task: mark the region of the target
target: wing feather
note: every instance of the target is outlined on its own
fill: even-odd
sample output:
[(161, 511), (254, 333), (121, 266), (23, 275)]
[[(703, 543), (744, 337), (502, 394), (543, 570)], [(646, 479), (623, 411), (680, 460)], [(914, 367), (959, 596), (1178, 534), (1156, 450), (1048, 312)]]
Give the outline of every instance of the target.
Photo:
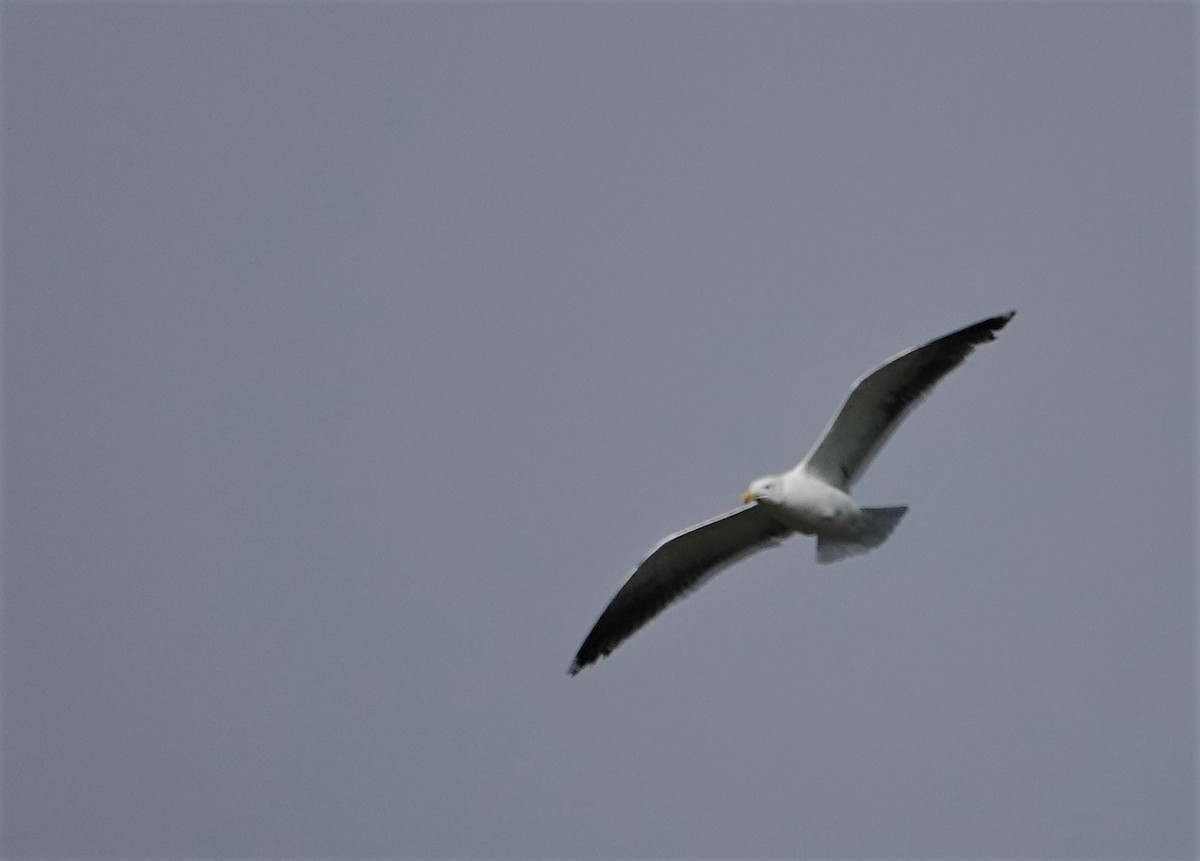
[(802, 463), (808, 471), (830, 484), (847, 491), (865, 469), (902, 420), (941, 379), (963, 362), (976, 346), (994, 340), (996, 334), (1016, 313), (1010, 312), (971, 325), (896, 356), (858, 380), (840, 411)]
[(582, 644), (569, 671), (572, 675), (609, 653), (668, 606), (705, 582), (723, 568), (744, 557), (779, 542), (792, 532), (755, 503), (751, 504), (667, 537), (654, 548), (628, 579), (607, 606)]

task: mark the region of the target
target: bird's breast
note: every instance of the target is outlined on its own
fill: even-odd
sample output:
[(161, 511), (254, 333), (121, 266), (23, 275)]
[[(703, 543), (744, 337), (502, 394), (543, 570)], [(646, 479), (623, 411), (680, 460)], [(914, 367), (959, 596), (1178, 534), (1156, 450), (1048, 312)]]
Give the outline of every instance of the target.
[(845, 492), (802, 471), (797, 471), (787, 476), (779, 513), (793, 529), (805, 534), (827, 534), (858, 518), (860, 514), (859, 508)]

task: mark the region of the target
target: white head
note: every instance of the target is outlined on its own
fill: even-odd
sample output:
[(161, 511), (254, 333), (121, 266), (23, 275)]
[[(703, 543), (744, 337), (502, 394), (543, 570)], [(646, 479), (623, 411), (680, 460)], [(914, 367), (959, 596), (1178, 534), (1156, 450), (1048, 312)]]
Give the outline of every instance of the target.
[(780, 475), (759, 478), (752, 482), (742, 496), (743, 504), (758, 501), (770, 503), (783, 503), (783, 481)]

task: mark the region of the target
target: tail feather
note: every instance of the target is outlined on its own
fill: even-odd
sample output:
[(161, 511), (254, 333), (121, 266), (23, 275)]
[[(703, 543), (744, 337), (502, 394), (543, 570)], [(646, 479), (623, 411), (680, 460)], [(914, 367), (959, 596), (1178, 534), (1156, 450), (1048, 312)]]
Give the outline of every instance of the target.
[(860, 509), (863, 516), (861, 532), (851, 538), (828, 539), (824, 537), (818, 537), (817, 548), (817, 558), (819, 563), (826, 564), (854, 555), (866, 552), (883, 543), (890, 535), (907, 510), (907, 506), (867, 508)]

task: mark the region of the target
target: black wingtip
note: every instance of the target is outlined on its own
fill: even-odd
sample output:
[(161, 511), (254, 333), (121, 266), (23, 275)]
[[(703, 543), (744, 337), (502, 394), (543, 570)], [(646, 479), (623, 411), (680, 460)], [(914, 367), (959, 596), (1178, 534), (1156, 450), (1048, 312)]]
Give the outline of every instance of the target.
[(1016, 311), (1014, 310), (997, 316), (987, 321), (994, 332), (1004, 328), (1015, 315)]
[(966, 334), (970, 337), (980, 339), (972, 343), (982, 343), (994, 340), (997, 332), (1004, 328), (1015, 315), (1015, 310), (1007, 312), (981, 321), (963, 330), (960, 334)]

